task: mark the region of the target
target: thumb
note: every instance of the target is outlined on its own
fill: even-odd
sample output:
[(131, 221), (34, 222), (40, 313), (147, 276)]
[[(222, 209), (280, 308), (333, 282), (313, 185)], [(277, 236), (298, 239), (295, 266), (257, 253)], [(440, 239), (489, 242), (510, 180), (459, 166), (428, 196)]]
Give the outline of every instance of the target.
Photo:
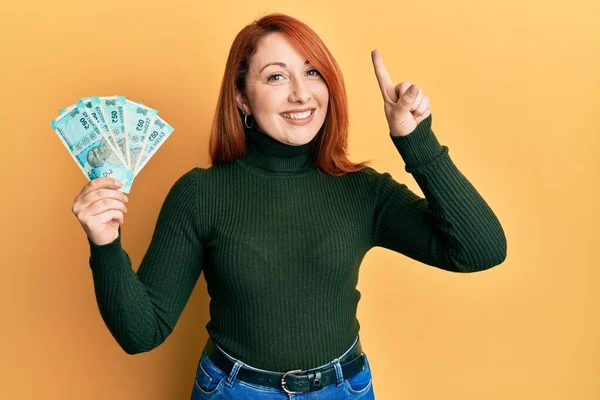
[(404, 93), (400, 98), (400, 101), (399, 101), (401, 108), (410, 110), (413, 104), (416, 99), (419, 92), (419, 87), (413, 84)]

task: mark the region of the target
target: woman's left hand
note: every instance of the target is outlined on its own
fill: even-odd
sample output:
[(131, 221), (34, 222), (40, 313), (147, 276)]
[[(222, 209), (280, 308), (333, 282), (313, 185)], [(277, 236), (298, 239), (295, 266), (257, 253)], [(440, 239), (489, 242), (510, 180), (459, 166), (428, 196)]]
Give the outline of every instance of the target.
[(423, 91), (419, 87), (408, 82), (403, 82), (394, 86), (392, 81), (384, 65), (382, 57), (378, 50), (374, 49), (371, 54), (375, 72), (384, 100), (384, 108), (390, 131), (392, 136), (405, 136), (413, 132), (419, 123), (428, 117), (431, 113), (429, 106), (429, 98), (423, 95)]

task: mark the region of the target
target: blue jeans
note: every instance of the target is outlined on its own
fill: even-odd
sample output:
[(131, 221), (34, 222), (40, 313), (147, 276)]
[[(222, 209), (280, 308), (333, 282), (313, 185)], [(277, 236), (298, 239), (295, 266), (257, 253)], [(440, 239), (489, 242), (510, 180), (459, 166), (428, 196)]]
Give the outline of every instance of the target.
[(235, 363), (231, 371), (221, 371), (211, 362), (204, 349), (198, 364), (193, 388), (190, 400), (212, 399), (216, 400), (243, 399), (282, 399), (297, 399), (328, 400), (351, 399), (374, 400), (374, 393), (371, 372), (366, 354), (364, 355), (365, 363), (365, 369), (349, 379), (344, 378), (339, 360), (353, 349), (358, 340), (358, 335), (353, 345), (336, 359), (311, 370), (331, 365), (336, 369), (337, 382), (326, 386), (319, 390), (297, 394), (288, 394), (283, 389), (255, 384), (236, 379), (237, 373), (242, 366), (259, 371), (266, 371), (251, 366), (231, 356), (215, 343), (216, 347)]

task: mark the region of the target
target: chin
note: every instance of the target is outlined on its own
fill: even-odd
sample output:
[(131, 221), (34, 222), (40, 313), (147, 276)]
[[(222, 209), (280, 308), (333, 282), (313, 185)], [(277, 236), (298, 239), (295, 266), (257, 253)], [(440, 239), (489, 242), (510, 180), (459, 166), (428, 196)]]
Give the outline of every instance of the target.
[(290, 142), (294, 144), (295, 145), (304, 145), (310, 142), (316, 136), (317, 132), (312, 133), (303, 135), (293, 135), (287, 136), (290, 138)]

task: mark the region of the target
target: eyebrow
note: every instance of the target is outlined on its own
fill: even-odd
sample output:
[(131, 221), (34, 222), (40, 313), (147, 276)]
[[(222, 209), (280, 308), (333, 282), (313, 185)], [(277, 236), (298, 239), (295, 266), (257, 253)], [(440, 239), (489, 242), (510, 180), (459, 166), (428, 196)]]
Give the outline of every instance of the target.
[[(281, 62), (270, 62), (263, 66), (259, 72), (260, 73), (267, 67), (271, 65), (276, 65), (280, 66), (284, 68), (287, 68), (287, 66), (285, 63)], [(304, 65), (310, 64), (311, 63), (307, 60), (306, 60)]]

